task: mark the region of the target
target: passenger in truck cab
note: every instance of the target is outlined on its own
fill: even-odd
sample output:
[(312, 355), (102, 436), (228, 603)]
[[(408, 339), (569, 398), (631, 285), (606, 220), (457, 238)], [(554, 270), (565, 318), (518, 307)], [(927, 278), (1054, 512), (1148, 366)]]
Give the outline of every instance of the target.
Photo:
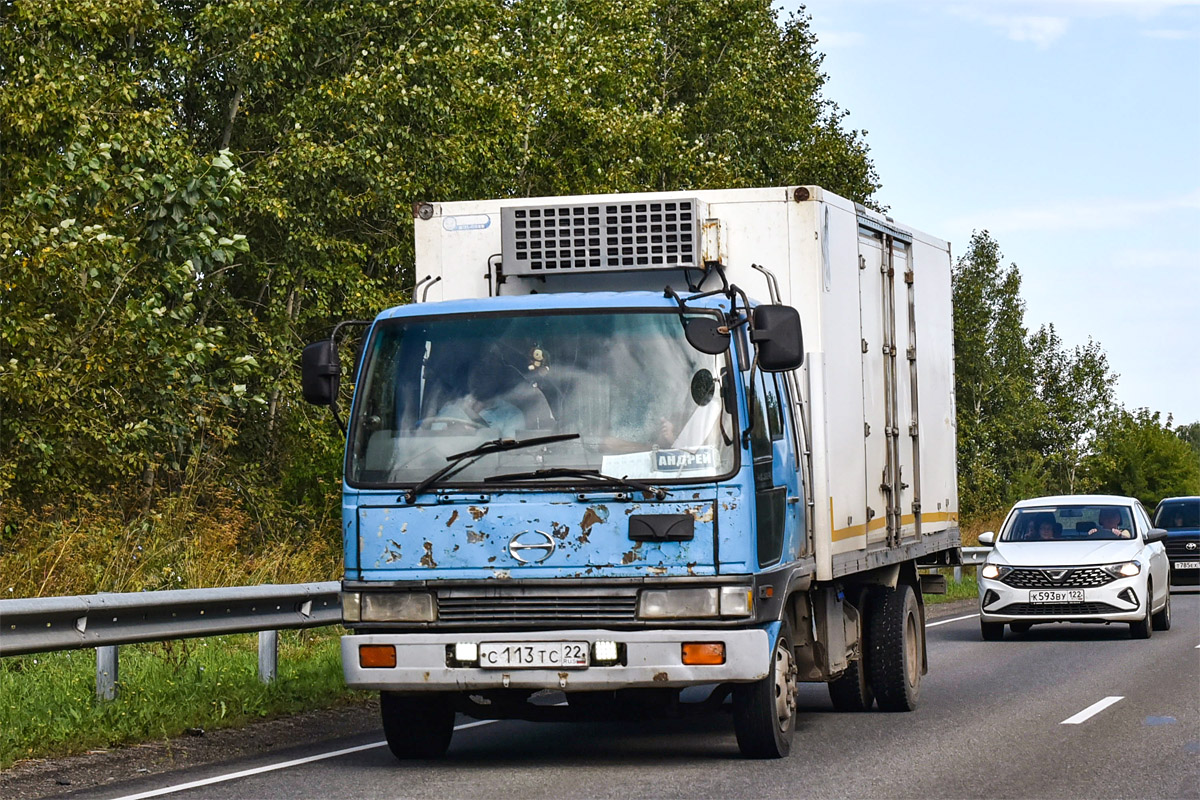
[(1098, 516), (1098, 526), (1089, 530), (1088, 535), (1102, 534), (1122, 538), (1130, 538), (1131, 534), (1129, 530), (1119, 528), (1121, 521), (1121, 513), (1115, 508), (1107, 507), (1100, 510)]

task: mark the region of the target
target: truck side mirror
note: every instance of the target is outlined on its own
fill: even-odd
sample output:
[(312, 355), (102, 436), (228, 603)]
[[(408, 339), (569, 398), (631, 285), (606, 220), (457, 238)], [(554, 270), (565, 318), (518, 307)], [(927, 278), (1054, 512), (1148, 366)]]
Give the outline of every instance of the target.
[(307, 402), (317, 405), (332, 405), (336, 398), (341, 370), (336, 344), (330, 338), (307, 345), (304, 349), (302, 356), (302, 393)]
[(765, 372), (783, 372), (798, 368), (803, 364), (804, 356), (800, 316), (795, 308), (783, 305), (759, 305), (753, 311), (754, 329), (751, 337), (758, 350), (758, 365)]
[(728, 332), (721, 333), (722, 322), (708, 316), (684, 317), (683, 322), (686, 340), (697, 350), (708, 355), (717, 355), (726, 351), (730, 345), (730, 337)]

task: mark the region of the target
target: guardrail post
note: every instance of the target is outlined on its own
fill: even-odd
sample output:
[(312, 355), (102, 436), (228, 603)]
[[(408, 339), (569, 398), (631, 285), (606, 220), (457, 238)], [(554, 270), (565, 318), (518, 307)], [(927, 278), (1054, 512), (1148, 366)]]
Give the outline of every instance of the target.
[(962, 566), (958, 565), (953, 568), (953, 578), (955, 582), (961, 583), (963, 578), (963, 573)]
[(118, 678), (118, 667), (119, 663), (118, 646), (117, 645), (96, 647), (96, 694), (99, 700), (112, 701), (116, 694), (116, 682)]
[(278, 631), (274, 630), (258, 632), (258, 671), (260, 682), (267, 683), (274, 681), (277, 675)]

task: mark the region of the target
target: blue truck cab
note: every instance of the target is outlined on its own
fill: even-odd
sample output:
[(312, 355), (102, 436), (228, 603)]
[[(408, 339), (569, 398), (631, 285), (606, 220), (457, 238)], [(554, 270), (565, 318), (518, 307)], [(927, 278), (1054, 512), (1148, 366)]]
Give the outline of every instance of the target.
[[(550, 249), (512, 232), (533, 208), (556, 220), (556, 209), (591, 208), (592, 198), (566, 198), (441, 217), (440, 233), (479, 232), (504, 219), (503, 259), (486, 258), (486, 290), (391, 308), (365, 327), (355, 367), (347, 424), (342, 523), (345, 562), (342, 654), (347, 685), (380, 691), (383, 728), (398, 758), (438, 756), (449, 748), (456, 711), (480, 718), (563, 719), (678, 710), (681, 691), (693, 686), (708, 707), (731, 701), (740, 749), (750, 757), (786, 756), (795, 724), (795, 685), (802, 680), (826, 681), (838, 708), (905, 710), (914, 706), (925, 663), (921, 590), (937, 590), (937, 576), (919, 576), (917, 565), (954, 563), (959, 540), (947, 500), (922, 531), (920, 506), (882, 508), (874, 524), (834, 526), (834, 497), (825, 490), (835, 458), (813, 458), (813, 405), (805, 406), (805, 346), (800, 309), (783, 301), (775, 273), (754, 264), (768, 295), (759, 301), (731, 282), (721, 233), (701, 241), (720, 218), (685, 220), (697, 251), (685, 265), (601, 270), (551, 288), (527, 263)], [(336, 336), (305, 349), (305, 398), (336, 407), (341, 372)], [(898, 453), (891, 476), (893, 501), (905, 477)], [(657, 236), (664, 247), (675, 232), (663, 224)], [(527, 270), (518, 269), (523, 241)]]

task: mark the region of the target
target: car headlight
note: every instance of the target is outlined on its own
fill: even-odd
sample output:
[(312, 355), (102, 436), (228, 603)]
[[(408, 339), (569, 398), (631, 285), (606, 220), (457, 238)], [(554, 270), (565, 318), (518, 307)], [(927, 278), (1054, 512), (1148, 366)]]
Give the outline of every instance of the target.
[(1008, 566), (1002, 566), (991, 563), (985, 563), (980, 572), (981, 577), (994, 580), (999, 579), (1008, 574), (1013, 569)]
[(396, 592), (392, 593), (365, 593), (360, 596), (360, 618), (362, 622), (433, 622), (436, 618), (436, 611), (432, 594), (427, 592)]
[(1141, 570), (1141, 565), (1139, 561), (1135, 560), (1132, 561), (1109, 565), (1103, 567), (1107, 572), (1115, 578), (1132, 577), (1138, 575)]

